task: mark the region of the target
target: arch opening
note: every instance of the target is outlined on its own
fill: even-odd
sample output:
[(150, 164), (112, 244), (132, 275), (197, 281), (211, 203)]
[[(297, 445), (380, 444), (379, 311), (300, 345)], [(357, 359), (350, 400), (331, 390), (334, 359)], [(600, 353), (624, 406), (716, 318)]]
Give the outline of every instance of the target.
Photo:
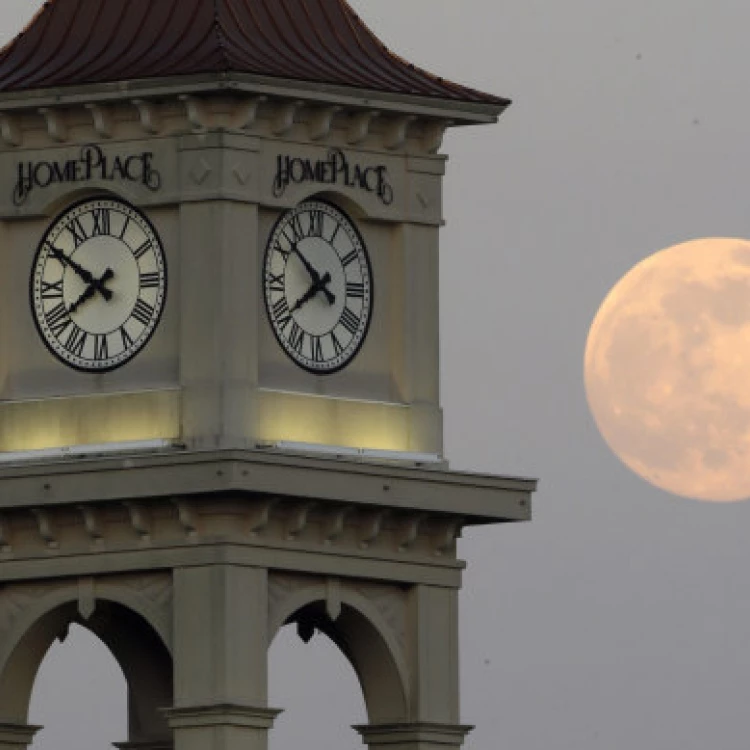
[[(28, 722), (32, 694), (43, 661), (56, 641), (65, 642), (71, 631), (77, 632), (79, 628), (89, 631), (89, 639), (94, 635), (112, 655), (126, 681), (128, 742), (169, 741), (171, 734), (162, 710), (172, 706), (173, 685), (171, 656), (160, 637), (143, 617), (120, 603), (98, 599), (94, 612), (86, 619), (80, 614), (77, 601), (60, 604), (49, 609), (23, 629), (9, 653), (0, 664), (0, 703), (4, 720), (24, 724)], [(87, 670), (82, 663), (78, 677)], [(65, 682), (57, 688), (65, 690)]]

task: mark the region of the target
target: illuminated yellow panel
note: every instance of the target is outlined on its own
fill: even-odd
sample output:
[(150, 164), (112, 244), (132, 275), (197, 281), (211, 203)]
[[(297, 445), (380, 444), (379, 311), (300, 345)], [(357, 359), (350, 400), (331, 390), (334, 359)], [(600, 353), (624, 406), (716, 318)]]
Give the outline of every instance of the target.
[(180, 434), (180, 392), (175, 390), (166, 390), (14, 402), (0, 403), (0, 451), (11, 452), (103, 443), (178, 438)]
[(260, 391), (259, 396), (259, 437), (261, 441), (272, 443), (283, 441), (331, 445), (382, 450), (408, 451), (414, 449), (410, 444), (410, 422), (411, 416), (409, 407), (376, 402), (367, 402), (303, 395), (273, 391)]

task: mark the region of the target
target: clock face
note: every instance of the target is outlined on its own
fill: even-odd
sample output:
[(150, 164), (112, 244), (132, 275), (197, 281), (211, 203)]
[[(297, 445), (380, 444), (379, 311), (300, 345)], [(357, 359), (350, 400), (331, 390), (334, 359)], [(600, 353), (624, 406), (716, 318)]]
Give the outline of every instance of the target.
[(138, 210), (124, 201), (107, 197), (86, 200), (70, 207), (55, 219), (40, 242), (33, 265), (30, 287), (31, 307), (39, 333), (51, 352), (70, 367), (89, 372), (103, 372), (119, 367), (134, 357), (146, 344), (158, 324), (165, 302), (167, 285), (166, 264), (162, 244), (150, 221)]
[(264, 272), (264, 298), (269, 320), (278, 341), (289, 357), (302, 368), (318, 374), (328, 374), (340, 370), (350, 362), (364, 343), (372, 314), (373, 286), (371, 267), (364, 243), (352, 220), (336, 206), (319, 200), (308, 200), (282, 215), (274, 228), (265, 251)]

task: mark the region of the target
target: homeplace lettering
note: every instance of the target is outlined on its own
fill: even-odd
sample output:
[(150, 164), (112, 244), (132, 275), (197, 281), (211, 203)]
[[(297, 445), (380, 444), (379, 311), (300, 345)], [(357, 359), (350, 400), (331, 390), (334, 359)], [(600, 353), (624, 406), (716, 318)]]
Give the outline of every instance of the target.
[(22, 162), (18, 164), (18, 177), (13, 196), (14, 205), (19, 206), (25, 202), (32, 191), (37, 188), (45, 188), (55, 184), (79, 183), (92, 180), (111, 181), (121, 180), (142, 184), (151, 191), (157, 191), (161, 186), (161, 175), (152, 165), (153, 153), (147, 152), (125, 156), (118, 155), (114, 156), (105, 155), (101, 148), (95, 145), (88, 145), (83, 147), (79, 158), (62, 161)]
[(376, 194), (383, 204), (390, 205), (393, 201), (393, 191), (385, 166), (366, 167), (350, 163), (341, 149), (331, 149), (326, 159), (315, 160), (281, 155), (277, 156), (277, 171), (273, 186), (273, 195), (278, 198), (282, 196), (289, 185), (309, 182), (327, 185), (340, 185), (359, 189)]

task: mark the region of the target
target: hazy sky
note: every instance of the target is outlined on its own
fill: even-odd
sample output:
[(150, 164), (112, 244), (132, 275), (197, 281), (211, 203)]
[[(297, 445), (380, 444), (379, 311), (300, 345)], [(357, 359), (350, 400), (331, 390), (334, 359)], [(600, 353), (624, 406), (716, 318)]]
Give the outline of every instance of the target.
[[(545, 0), (356, 0), (353, 4), (390, 47), (434, 72), (515, 99), (498, 126), (455, 130), (445, 142), (451, 159), (446, 187), (446, 227), (442, 240), (442, 353), (447, 452), (454, 468), (541, 477), (532, 523), (466, 531), (460, 553), (469, 562), (461, 608), (463, 719), (478, 726), (467, 745), (470, 750), (746, 750), (750, 733), (750, 544), (750, 504), (714, 505), (679, 499), (650, 487), (626, 470), (603, 444), (588, 413), (582, 383), (582, 357), (588, 326), (607, 291), (637, 260), (678, 241), (713, 235), (750, 237), (748, 55), (749, 7), (739, 0), (570, 0), (564, 3)], [(274, 740), (274, 750), (304, 746), (348, 750), (359, 745), (357, 736), (334, 725), (364, 720), (351, 669), (323, 643), (305, 649), (288, 636), (273, 647), (274, 705), (290, 709)], [(67, 704), (77, 695), (102, 698), (96, 717), (122, 716), (122, 705), (107, 694), (120, 688), (107, 661), (79, 644), (52, 654), (41, 675), (32, 720), (50, 723), (56, 706), (69, 726), (89, 720)], [(48, 739), (38, 750), (93, 750), (126, 737), (121, 730)], [(3, 0), (0, 27), (6, 40), (42, 4), (35, 0)]]

